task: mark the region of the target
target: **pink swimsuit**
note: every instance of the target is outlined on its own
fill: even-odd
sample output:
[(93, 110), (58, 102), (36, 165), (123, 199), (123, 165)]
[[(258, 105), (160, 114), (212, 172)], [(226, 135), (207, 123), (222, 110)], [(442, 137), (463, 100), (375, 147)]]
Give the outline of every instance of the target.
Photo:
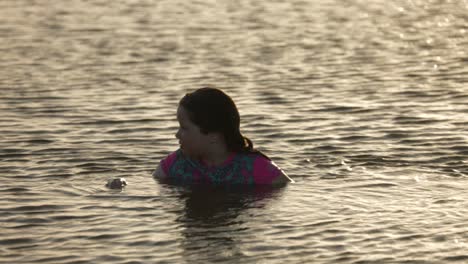
[(209, 167), (197, 161), (191, 159), (183, 155), (180, 149), (169, 155), (160, 162), (162, 169), (171, 182), (184, 184), (208, 184), (223, 185), (229, 184), (255, 185), (270, 184), (283, 173), (280, 168), (270, 160), (258, 153), (233, 153), (221, 166)]

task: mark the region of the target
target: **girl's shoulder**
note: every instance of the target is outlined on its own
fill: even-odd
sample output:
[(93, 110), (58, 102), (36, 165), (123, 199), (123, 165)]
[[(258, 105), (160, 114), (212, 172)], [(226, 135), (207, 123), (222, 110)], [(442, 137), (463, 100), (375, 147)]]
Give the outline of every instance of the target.
[(269, 158), (260, 152), (254, 152), (250, 153), (245, 153), (240, 155), (246, 155), (251, 162), (252, 169), (252, 173), (254, 180), (256, 184), (270, 184), (279, 176), (283, 174), (283, 172), (278, 165)]
[(171, 153), (164, 158), (160, 161), (160, 165), (165, 174), (168, 175), (170, 167), (176, 162), (179, 157), (180, 159), (181, 150), (179, 149)]

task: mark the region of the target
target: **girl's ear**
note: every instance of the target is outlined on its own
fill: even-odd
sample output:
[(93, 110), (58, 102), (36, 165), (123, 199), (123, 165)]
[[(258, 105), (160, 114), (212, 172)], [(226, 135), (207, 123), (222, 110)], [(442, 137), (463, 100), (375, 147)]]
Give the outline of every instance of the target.
[(221, 133), (213, 132), (214, 133), (209, 133), (209, 139), (210, 143), (218, 143), (222, 142), (223, 137)]

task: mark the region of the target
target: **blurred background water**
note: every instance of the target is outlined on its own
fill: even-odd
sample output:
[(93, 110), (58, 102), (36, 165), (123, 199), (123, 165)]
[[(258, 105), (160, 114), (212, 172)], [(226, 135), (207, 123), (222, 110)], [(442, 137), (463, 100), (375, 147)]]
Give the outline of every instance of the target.
[[(468, 171), (468, 2), (464, 0), (293, 0), (289, 1), (217, 0), (183, 1), (177, 0), (56, 1), (4, 0), (0, 2), (0, 194), (0, 263), (208, 263), (219, 262), (244, 263), (444, 263), (468, 261), (468, 195), (466, 191)], [(241, 115), (243, 133), (298, 182), (279, 190), (253, 190), (242, 192), (223, 192), (189, 189), (158, 184), (150, 175), (158, 161), (178, 146), (174, 137), (177, 127), (175, 116), (178, 101), (186, 92), (206, 85), (222, 88), (237, 102)], [(125, 177), (129, 184), (123, 191), (105, 189), (104, 185), (109, 177)]]

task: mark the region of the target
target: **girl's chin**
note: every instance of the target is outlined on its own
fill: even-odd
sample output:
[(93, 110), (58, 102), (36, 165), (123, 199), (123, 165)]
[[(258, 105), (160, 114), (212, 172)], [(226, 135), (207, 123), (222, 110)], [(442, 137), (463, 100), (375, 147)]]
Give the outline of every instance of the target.
[(180, 149), (183, 155), (189, 157), (191, 156), (190, 153), (186, 152), (188, 151), (186, 150), (185, 149), (181, 147)]
[(181, 151), (184, 156), (191, 159), (196, 159), (197, 156), (192, 153), (188, 152), (189, 151), (182, 149), (184, 148), (180, 148)]

